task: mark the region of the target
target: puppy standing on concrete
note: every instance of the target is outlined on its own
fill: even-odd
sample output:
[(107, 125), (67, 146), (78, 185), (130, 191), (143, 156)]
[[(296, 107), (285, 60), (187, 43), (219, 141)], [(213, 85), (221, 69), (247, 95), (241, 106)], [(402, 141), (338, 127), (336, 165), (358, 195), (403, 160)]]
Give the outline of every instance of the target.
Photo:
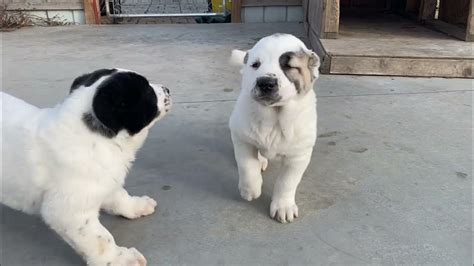
[(146, 78), (134, 72), (116, 69), (103, 69), (76, 78), (71, 87), (71, 93), (61, 104), (49, 109), (40, 109), (5, 93), (0, 93), (2, 114), (1, 126), (2, 138), (2, 161), (0, 187), (0, 199), (2, 203), (15, 209), (31, 214), (37, 214), (87, 261), (89, 265), (111, 266), (122, 265), (127, 266), (146, 265), (146, 259), (134, 248), (126, 248), (117, 246), (112, 235), (103, 227), (98, 218), (100, 210), (133, 219), (153, 213), (157, 203), (147, 196), (140, 197), (130, 196), (123, 187), (126, 175), (135, 158), (135, 154), (145, 141), (151, 126), (168, 112), (171, 106), (171, 102), (168, 89), (158, 85), (149, 84)]
[(298, 208), (295, 201), (296, 189), (310, 161), (317, 134), (316, 98), (313, 89), (314, 82), (318, 77), (319, 58), (315, 53), (307, 49), (303, 42), (290, 34), (277, 34), (261, 39), (253, 48), (246, 52), (234, 50), (230, 61), (243, 65), (241, 91), (229, 123), (239, 175), (239, 189), (242, 198), (249, 201), (256, 199), (261, 195), (262, 181), (261, 171), (266, 169), (268, 163), (267, 159), (278, 157), (282, 159), (282, 171), (275, 184), (270, 209), (270, 216), (282, 222), (292, 222), (298, 215)]

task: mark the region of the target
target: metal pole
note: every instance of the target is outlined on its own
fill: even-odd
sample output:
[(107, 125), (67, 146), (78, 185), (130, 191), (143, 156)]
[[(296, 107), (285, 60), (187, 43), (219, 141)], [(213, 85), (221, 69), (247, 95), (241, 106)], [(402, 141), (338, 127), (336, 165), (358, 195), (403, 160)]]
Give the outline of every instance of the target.
[(109, 12), (107, 16), (117, 18), (139, 18), (160, 17), (192, 17), (213, 16), (222, 16), (225, 14), (221, 13), (184, 13), (176, 14), (172, 13), (156, 14), (111, 14)]
[[(174, 13), (152, 14), (111, 14), (110, 11), (109, 4), (110, 0), (106, 0), (105, 2), (106, 6), (106, 14), (108, 17), (117, 18), (140, 18), (161, 17), (198, 17), (207, 16), (205, 17), (214, 16), (221, 16), (225, 15), (224, 9), (222, 13), (180, 13), (178, 14)], [(222, 1), (225, 3), (225, 0)]]

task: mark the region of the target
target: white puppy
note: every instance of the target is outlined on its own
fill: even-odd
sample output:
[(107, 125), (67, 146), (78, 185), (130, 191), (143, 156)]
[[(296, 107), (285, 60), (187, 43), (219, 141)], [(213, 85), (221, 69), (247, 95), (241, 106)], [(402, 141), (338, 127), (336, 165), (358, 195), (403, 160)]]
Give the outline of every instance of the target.
[(246, 52), (234, 50), (231, 58), (232, 62), (243, 64), (241, 91), (229, 123), (239, 175), (239, 189), (242, 198), (249, 201), (257, 198), (261, 195), (262, 179), (261, 171), (266, 169), (268, 163), (267, 159), (282, 158), (282, 171), (275, 184), (270, 209), (270, 216), (282, 222), (291, 222), (298, 214), (298, 208), (295, 202), (296, 189), (310, 161), (313, 148), (315, 144), (317, 131), (316, 98), (313, 85), (318, 76), (319, 58), (315, 53), (307, 49), (303, 42), (290, 34), (276, 34), (261, 39), (253, 48)]
[(134, 72), (120, 69), (102, 69), (76, 78), (71, 87), (71, 93), (64, 101), (53, 108), (40, 109), (5, 93), (1, 93), (2, 125), (2, 159), (0, 197), (2, 203), (12, 208), (31, 214), (39, 214), (50, 227), (55, 231), (85, 259), (89, 265), (111, 266), (118, 265), (146, 265), (146, 259), (134, 248), (117, 247), (113, 237), (98, 219), (100, 210), (133, 219), (153, 213), (157, 203), (147, 196), (140, 197), (130, 196), (123, 187), (126, 175), (134, 160), (136, 152), (144, 142), (152, 125), (169, 111), (171, 104), (168, 88), (157, 85), (149, 84), (146, 78)]

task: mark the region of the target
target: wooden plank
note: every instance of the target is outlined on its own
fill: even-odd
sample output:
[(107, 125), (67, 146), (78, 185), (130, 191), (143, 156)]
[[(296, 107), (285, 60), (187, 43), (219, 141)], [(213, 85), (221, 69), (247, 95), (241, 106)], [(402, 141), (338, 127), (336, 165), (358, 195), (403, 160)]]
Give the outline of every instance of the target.
[(83, 10), (84, 6), (82, 2), (76, 2), (70, 1), (72, 2), (60, 2), (56, 3), (52, 2), (44, 3), (5, 3), (7, 7), (7, 10)]
[(324, 13), (324, 9), (323, 4), (321, 0), (309, 0), (308, 7), (308, 20), (309, 30), (313, 30), (319, 37), (323, 37), (323, 33)]
[(303, 22), (305, 31), (307, 36), (308, 36), (309, 32), (308, 15), (308, 10), (309, 0), (302, 0), (303, 16)]
[(465, 40), (471, 42), (473, 42), (474, 40), (474, 5), (474, 0), (471, 0), (470, 5), (468, 17), (468, 20), (466, 30), (466, 35)]
[(241, 0), (242, 2), (242, 7), (251, 7), (270, 6), (301, 6), (302, 4), (302, 0)]
[(339, 7), (339, 0), (307, 0), (307, 4), (303, 5), (304, 10), (305, 14), (305, 25), (308, 32), (312, 30), (321, 38), (337, 38), (339, 29), (339, 16), (340, 12)]
[(437, 0), (421, 0), (421, 2), (419, 14), (418, 19), (421, 21), (429, 20), (433, 20), (435, 17), (436, 10)]
[(324, 17), (324, 31), (323, 29), (324, 35), (323, 33), (324, 38), (337, 38), (338, 33), (339, 29), (339, 19), (340, 13), (339, 0), (326, 0), (326, 7), (324, 11), (325, 12)]
[(100, 24), (101, 20), (99, 2), (98, 0), (84, 0), (84, 11), (86, 24)]
[(241, 0), (233, 0), (232, 3), (231, 18), (231, 22), (234, 23), (241, 23), (242, 18), (241, 17), (241, 11), (242, 9), (241, 4)]
[(469, 78), (474, 78), (473, 69), (474, 59), (452, 59), (430, 58), (407, 58), (356, 56), (332, 56), (331, 60), (330, 73), (335, 74), (349, 74), (372, 75), (416, 76), (432, 77)]

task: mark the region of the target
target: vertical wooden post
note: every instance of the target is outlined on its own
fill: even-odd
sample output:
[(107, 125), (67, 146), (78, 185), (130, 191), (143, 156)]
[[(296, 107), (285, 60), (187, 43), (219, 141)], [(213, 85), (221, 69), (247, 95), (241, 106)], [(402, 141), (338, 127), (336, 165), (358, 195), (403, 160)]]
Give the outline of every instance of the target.
[(427, 20), (433, 20), (435, 16), (437, 0), (422, 0), (421, 3), (420, 8), (419, 15), (418, 19), (423, 22)]
[(465, 40), (471, 42), (473, 42), (474, 40), (474, 5), (474, 0), (471, 0), (468, 14), (468, 18), (466, 28), (466, 35)]
[(84, 0), (84, 8), (85, 18), (86, 24), (101, 24), (101, 18), (99, 0)]
[(231, 20), (232, 23), (241, 23), (241, 0), (232, 0)]
[(303, 16), (303, 22), (306, 33), (306, 35), (309, 35), (309, 29), (308, 16), (308, 12), (309, 0), (302, 0)]
[(340, 8), (340, 4), (339, 0), (327, 0), (325, 1), (326, 3), (324, 13), (324, 26), (323, 30), (324, 34), (323, 33), (324, 38), (327, 38), (334, 39), (338, 37), (339, 26)]

